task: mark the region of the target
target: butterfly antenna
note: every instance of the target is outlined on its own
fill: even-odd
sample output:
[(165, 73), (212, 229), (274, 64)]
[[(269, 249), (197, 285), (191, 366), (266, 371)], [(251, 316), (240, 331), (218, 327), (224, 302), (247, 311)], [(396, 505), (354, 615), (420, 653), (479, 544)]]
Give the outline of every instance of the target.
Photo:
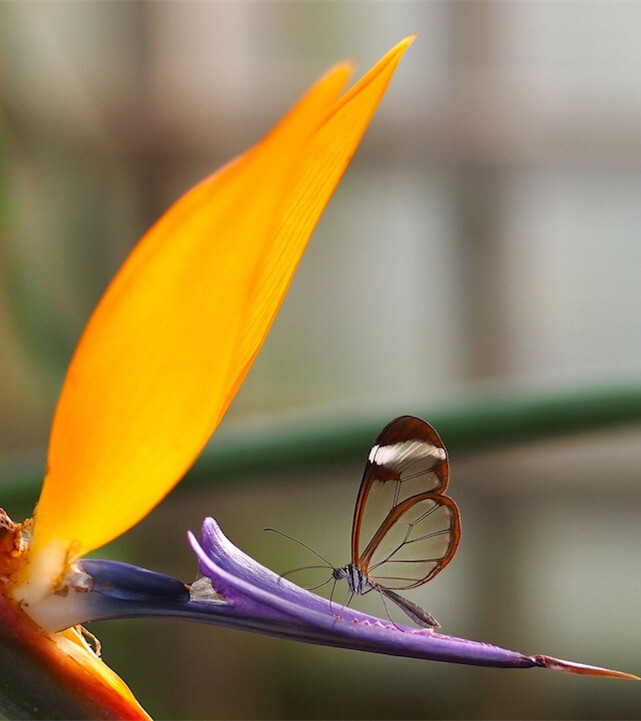
[(321, 583), (311, 587), (306, 587), (305, 591), (306, 590), (309, 591), (313, 591), (318, 589), (326, 585), (331, 581), (333, 580), (331, 576), (330, 578), (329, 578), (325, 581)]
[[(327, 567), (332, 569), (335, 567), (329, 561), (303, 542), (283, 532), (273, 528), (265, 528), (264, 531), (274, 532), (304, 547), (305, 548), (325, 563)], [(313, 568), (311, 567), (304, 567), (307, 568)]]
[[(287, 571), (279, 575), (281, 578), (285, 578), (290, 575), (299, 571), (311, 569), (326, 568), (326, 565), (310, 565), (308, 566), (298, 567)], [(312, 589), (307, 589), (310, 590)]]
[[(299, 571), (311, 569), (326, 568), (326, 565), (312, 565), (310, 566), (305, 566), (292, 569), (280, 575), (278, 581), (279, 583), (283, 580), (288, 576), (294, 573)], [(318, 589), (324, 586), (332, 580), (332, 575), (325, 581), (321, 582), (321, 583), (311, 587), (303, 587), (308, 591), (313, 591)]]

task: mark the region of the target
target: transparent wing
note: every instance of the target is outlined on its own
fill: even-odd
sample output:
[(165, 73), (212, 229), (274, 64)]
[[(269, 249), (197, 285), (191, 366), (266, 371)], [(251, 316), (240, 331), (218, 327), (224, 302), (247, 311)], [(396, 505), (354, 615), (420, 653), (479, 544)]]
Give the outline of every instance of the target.
[(454, 556), (460, 537), (460, 517), (456, 504), (448, 497), (432, 494), (422, 494), (410, 498), (394, 507), (364, 551), (359, 563), (371, 581), (390, 589), (402, 590), (419, 586), (434, 577)]
[[(412, 416), (402, 416), (394, 420), (383, 429), (371, 450), (358, 494), (352, 532), (352, 561), (364, 571), (373, 582), (392, 589), (407, 589), (424, 583), (441, 570), (454, 555), (460, 536), (460, 517), (456, 504), (444, 494), (449, 478), (449, 466), (447, 452), (437, 432), (426, 422)], [(367, 542), (361, 552), (361, 538)]]

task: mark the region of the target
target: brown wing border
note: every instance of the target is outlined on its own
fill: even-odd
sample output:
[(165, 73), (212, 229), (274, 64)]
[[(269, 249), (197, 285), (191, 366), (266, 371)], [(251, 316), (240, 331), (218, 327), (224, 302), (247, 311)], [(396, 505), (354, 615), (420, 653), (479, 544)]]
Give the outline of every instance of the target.
[(452, 559), (455, 554), (459, 544), (461, 535), (460, 511), (456, 503), (450, 498), (439, 493), (425, 493), (410, 497), (391, 509), (387, 516), (381, 524), (358, 560), (358, 565), (367, 576), (369, 562), (388, 532), (408, 510), (418, 503), (427, 500), (432, 500), (440, 506), (448, 506), (453, 512), (453, 519), (447, 551), (436, 567), (429, 572), (426, 576), (406, 586), (398, 587), (398, 590), (405, 590), (417, 587), (429, 581), (442, 570)]
[[(446, 496), (442, 495), (449, 483), (449, 457), (445, 446), (437, 431), (426, 421), (412, 415), (402, 415), (389, 422), (377, 436), (372, 448), (392, 445), (413, 439), (426, 440), (445, 451), (445, 459), (432, 470), (442, 480), (437, 490), (431, 490), (430, 494), (440, 498), (447, 498), (456, 508), (456, 514), (459, 524), (459, 537), (460, 535), (460, 513), (454, 502)], [(365, 468), (357, 496), (353, 518), (351, 540), (351, 562), (358, 566), (363, 555), (359, 552), (362, 522), (367, 500), (372, 486), (375, 481), (391, 481), (400, 480), (400, 475), (394, 474), (384, 467), (368, 459)], [(367, 549), (371, 546), (374, 538), (380, 533), (384, 520), (377, 532), (368, 544)], [(412, 499), (406, 499), (403, 504)]]

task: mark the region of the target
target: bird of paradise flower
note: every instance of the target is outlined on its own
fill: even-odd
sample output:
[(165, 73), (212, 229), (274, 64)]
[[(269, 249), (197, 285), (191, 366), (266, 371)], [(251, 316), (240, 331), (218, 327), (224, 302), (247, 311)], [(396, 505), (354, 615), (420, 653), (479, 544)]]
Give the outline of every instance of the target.
[(203, 578), (190, 588), (177, 579), (124, 564), (82, 558), (128, 530), (150, 512), (185, 474), (219, 423), (254, 360), (282, 302), (310, 234), (352, 156), (404, 52), (413, 40), (411, 36), (392, 49), (352, 89), (341, 95), (350, 70), (349, 63), (339, 64), (322, 77), (261, 142), (186, 193), (143, 237), (108, 288), (85, 329), (66, 376), (52, 426), (45, 479), (33, 520), (16, 524), (0, 511), (0, 708), (8, 717), (109, 718), (149, 718), (124, 682), (96, 655), (77, 625), (90, 620), (138, 616), (169, 616), (239, 628), (320, 644), (444, 661), (503, 667), (540, 667), (592, 675), (637, 678), (628, 674), (541, 656), (531, 656), (422, 629), (406, 629), (346, 608), (338, 624), (329, 602), (273, 574), (231, 545), (212, 518), (205, 521), (200, 540), (189, 534)]

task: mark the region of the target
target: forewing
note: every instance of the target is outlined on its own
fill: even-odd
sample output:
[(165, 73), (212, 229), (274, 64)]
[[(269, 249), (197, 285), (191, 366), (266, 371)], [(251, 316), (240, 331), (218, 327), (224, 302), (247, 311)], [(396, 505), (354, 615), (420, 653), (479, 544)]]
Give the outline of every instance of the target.
[(378, 537), (380, 541), (383, 524), (392, 510), (410, 498), (428, 493), (438, 496), (446, 489), (449, 477), (449, 468), (447, 452), (437, 432), (426, 422), (411, 416), (401, 416), (390, 422), (378, 436), (368, 458), (357, 499), (352, 530), (352, 561), (360, 566), (367, 551), (361, 551), (361, 539), (372, 556), (372, 542)]

